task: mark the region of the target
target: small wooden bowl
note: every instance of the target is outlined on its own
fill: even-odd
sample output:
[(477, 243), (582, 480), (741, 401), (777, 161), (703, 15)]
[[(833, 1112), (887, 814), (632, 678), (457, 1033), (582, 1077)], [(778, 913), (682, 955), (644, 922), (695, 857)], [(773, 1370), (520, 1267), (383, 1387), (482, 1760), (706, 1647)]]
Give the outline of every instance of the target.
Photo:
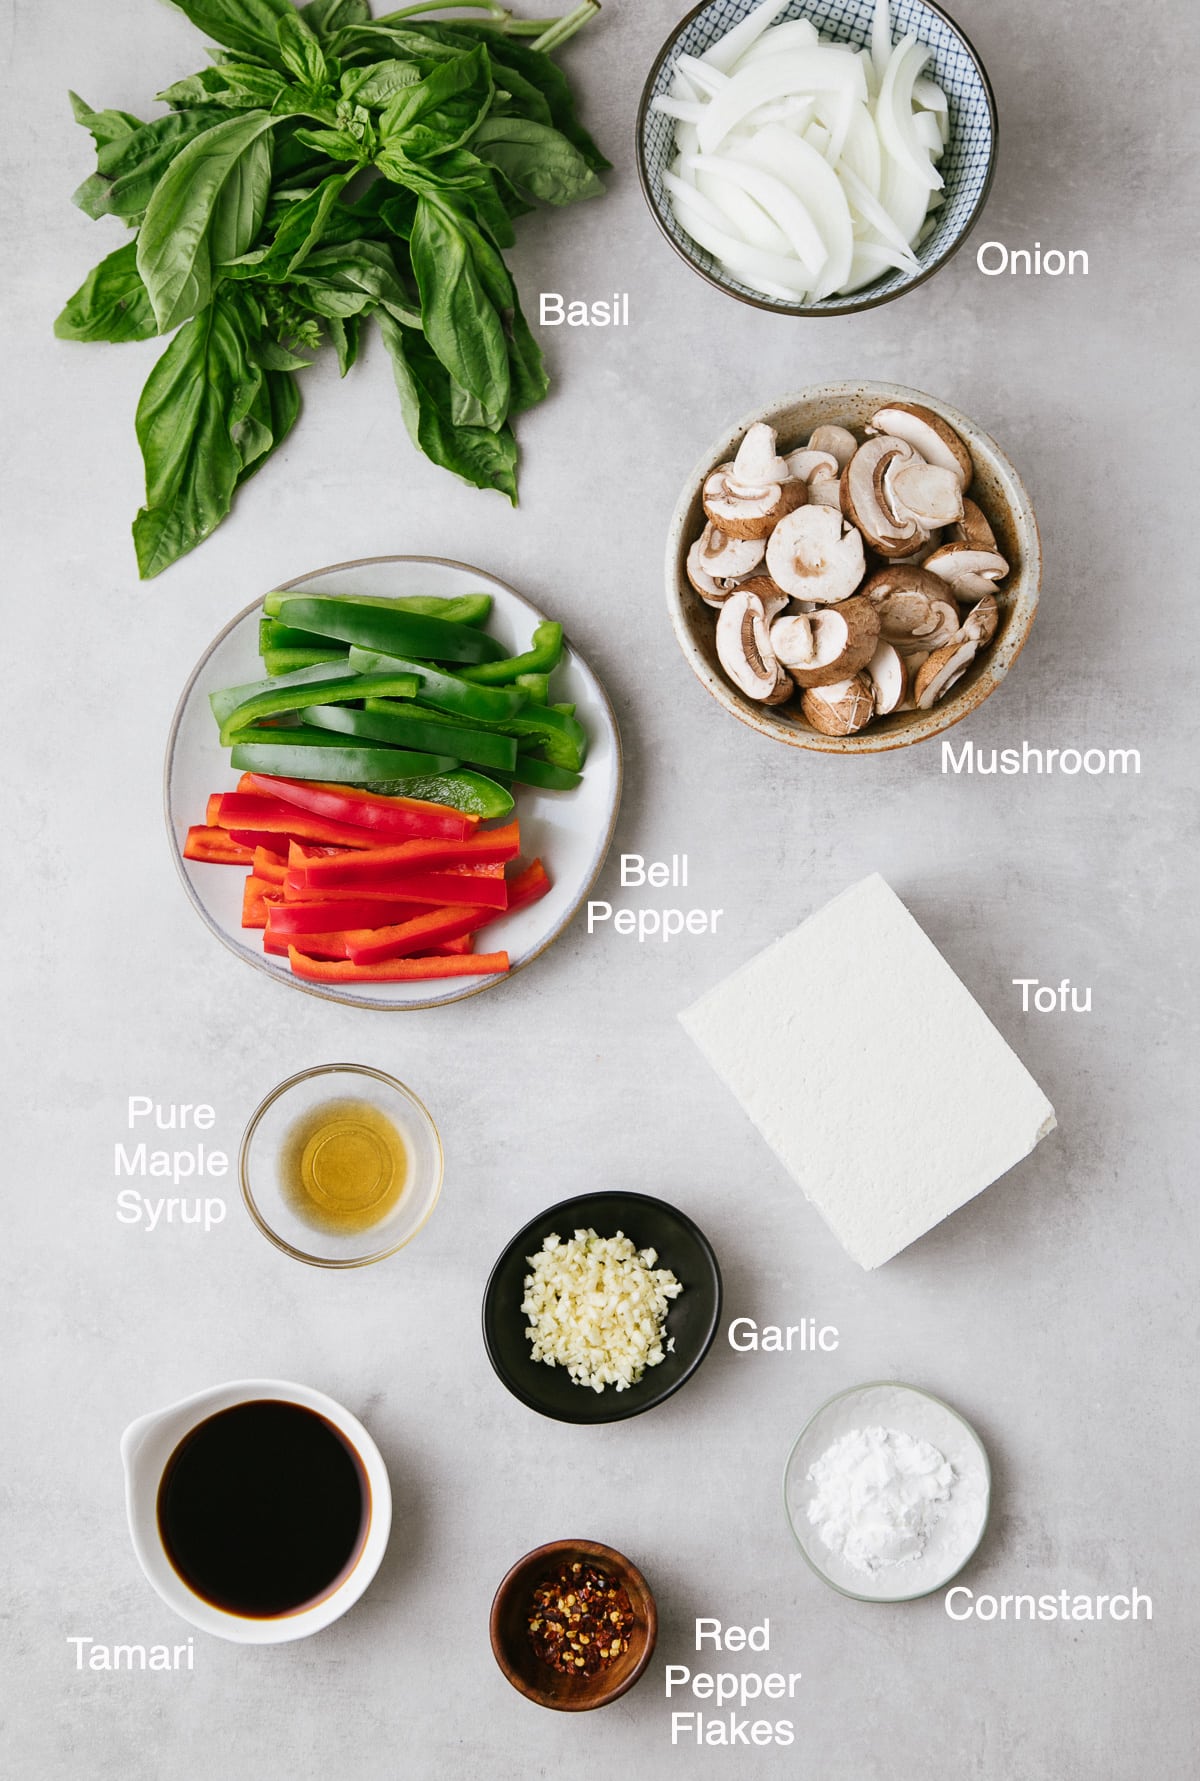
[[(1042, 573), (1040, 538), (1032, 504), (1015, 470), (996, 442), (959, 411), (926, 393), (891, 384), (845, 382), (807, 389), (746, 415), (714, 444), (690, 475), (677, 503), (668, 534), (665, 593), (676, 638), (691, 668), (713, 698), (731, 714), (761, 734), (791, 746), (839, 754), (872, 754), (906, 746), (941, 734), (977, 708), (1004, 678), (1026, 641), (1036, 613)], [(689, 548), (705, 526), (701, 495), (708, 472), (733, 458), (747, 429), (760, 420), (775, 428), (783, 452), (803, 444), (818, 424), (841, 424), (859, 433), (877, 409), (891, 401), (922, 404), (948, 422), (965, 442), (975, 466), (971, 494), (986, 515), (1011, 569), (996, 594), (1000, 617), (996, 636), (954, 688), (928, 711), (899, 712), (875, 719), (856, 735), (837, 737), (818, 733), (803, 720), (798, 697), (781, 706), (769, 707), (746, 698), (727, 678), (716, 654), (716, 612), (702, 601), (687, 579), (685, 563)]]
[[(497, 1663), (512, 1686), (540, 1707), (576, 1713), (603, 1707), (626, 1693), (640, 1678), (654, 1653), (657, 1631), (657, 1611), (651, 1591), (640, 1571), (624, 1555), (601, 1543), (584, 1540), (559, 1540), (540, 1546), (523, 1557), (510, 1569), (496, 1592), (490, 1615), (490, 1640)], [(527, 1618), (533, 1590), (544, 1580), (555, 1575), (564, 1564), (577, 1560), (593, 1562), (625, 1587), (636, 1616), (628, 1650), (605, 1669), (589, 1677), (570, 1677), (559, 1673), (537, 1658), (529, 1637)]]

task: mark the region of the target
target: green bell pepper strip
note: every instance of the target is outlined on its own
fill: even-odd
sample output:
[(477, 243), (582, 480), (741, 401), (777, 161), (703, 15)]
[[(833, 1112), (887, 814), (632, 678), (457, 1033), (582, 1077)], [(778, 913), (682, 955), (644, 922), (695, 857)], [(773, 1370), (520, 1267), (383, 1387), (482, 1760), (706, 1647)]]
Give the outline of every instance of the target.
[(361, 604), (349, 601), (296, 596), (281, 603), (278, 616), (284, 624), (392, 655), (454, 663), (488, 663), (502, 658), (502, 646), (484, 630), (424, 615)]
[(514, 801), (508, 789), (483, 775), (465, 769), (442, 775), (370, 782), (365, 789), (379, 795), (405, 797), (439, 803), (488, 820), (507, 816), (514, 807)]
[(299, 709), (303, 706), (330, 704), (376, 696), (412, 697), (416, 690), (416, 681), (407, 673), (374, 675), (353, 675), (313, 680), (305, 689), (305, 697), (299, 698), (296, 683), (286, 684), (280, 680), (236, 706), (221, 722), (219, 741), (227, 747), (232, 736), (262, 718)]
[(415, 696), (417, 702), (483, 724), (496, 723), (502, 726), (526, 706), (526, 694), (515, 688), (491, 688), (474, 685), (453, 674), (432, 667), (427, 663), (392, 656), (351, 646), (349, 658), (351, 670), (363, 673), (399, 671), (412, 673), (419, 678), (419, 684)]
[[(298, 648), (303, 649), (322, 648), (328, 651), (337, 647), (334, 641), (315, 633), (288, 626), (277, 620), (263, 617), (259, 624), (259, 653), (264, 656), (268, 649)], [(348, 646), (342, 645), (339, 653), (346, 653)]]
[[(231, 712), (251, 698), (261, 693), (289, 686), (305, 687), (319, 681), (351, 677), (358, 671), (346, 660), (323, 664), (316, 664), (296, 671), (286, 676), (261, 679), (254, 682), (218, 690), (209, 695), (210, 707), (218, 724), (223, 724)], [(389, 671), (394, 665), (385, 663), (383, 671)], [(312, 702), (301, 699), (296, 704)]]
[[(321, 594), (321, 598), (348, 601), (356, 604), (444, 619), (449, 622), (477, 626), (486, 623), (492, 608), (492, 596), (481, 593), (452, 597), (428, 596), (380, 596)], [(264, 601), (264, 611), (268, 618), (276, 618), (284, 601), (301, 596), (299, 590), (271, 592)]]
[(323, 649), (309, 648), (271, 648), (262, 652), (263, 664), (268, 675), (276, 678), (299, 670), (345, 660), (344, 655), (331, 645)]
[(527, 785), (547, 790), (573, 790), (582, 783), (582, 775), (535, 756), (520, 754), (511, 775), (505, 775), (506, 780), (510, 778), (513, 783)]
[[(425, 779), (454, 769), (454, 758), (405, 751), (384, 746), (372, 747), (357, 743), (315, 747), (311, 743), (250, 741), (244, 733), (234, 739), (230, 764), (235, 771), (261, 773), (282, 777), (313, 779), (331, 783), (365, 785), (403, 775)], [(267, 732), (250, 732), (264, 737)], [(334, 741), (332, 734), (324, 740)]]
[[(518, 747), (541, 748), (552, 763), (572, 772), (580, 772), (586, 755), (587, 745), (586, 732), (574, 717), (551, 708), (528, 706), (509, 718), (496, 722), (479, 720), (482, 728), (493, 730), (516, 739)], [(382, 696), (372, 695), (365, 700), (367, 711), (389, 711), (394, 708)], [(424, 692), (424, 686), (417, 693), (417, 704), (422, 703)]]
[(524, 690), (531, 705), (546, 706), (549, 702), (549, 675), (544, 673), (522, 673), (517, 676), (514, 684)]
[(463, 677), (481, 684), (509, 684), (523, 674), (549, 674), (558, 666), (563, 652), (563, 626), (556, 622), (543, 620), (534, 630), (531, 648), (523, 654), (505, 659), (486, 661), (463, 670)]
[(368, 708), (362, 711), (337, 705), (303, 709), (301, 716), (304, 722), (392, 746), (449, 753), (462, 762), (490, 769), (512, 771), (516, 762), (516, 744), (510, 737), (480, 729), (473, 730), (427, 719), (421, 710), (410, 705), (391, 704), (380, 710), (383, 701), (373, 700)]

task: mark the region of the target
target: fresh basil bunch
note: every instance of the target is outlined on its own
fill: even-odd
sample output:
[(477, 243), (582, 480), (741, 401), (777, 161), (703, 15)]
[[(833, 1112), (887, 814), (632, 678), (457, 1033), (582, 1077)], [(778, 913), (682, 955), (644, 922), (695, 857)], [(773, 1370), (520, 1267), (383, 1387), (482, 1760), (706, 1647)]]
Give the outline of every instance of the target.
[[(175, 0), (177, 7), (219, 44), (212, 65), (158, 94), (171, 109), (149, 123), (119, 111), (94, 111), (73, 95), (75, 114), (96, 142), (97, 170), (74, 196), (88, 216), (117, 215), (137, 233), (92, 271), (55, 322), (59, 337), (92, 341), (140, 340), (177, 331), (141, 393), (135, 422), (146, 469), (146, 502), (132, 526), (140, 574), (151, 578), (211, 534), (229, 510), (235, 491), (287, 436), (300, 411), (297, 375), (324, 340), (332, 340), (343, 376), (355, 361), (365, 320), (375, 318), (389, 353), (407, 430), (424, 454), (470, 483), (516, 497), (516, 446), (509, 418), (543, 399), (549, 382), (501, 250), (513, 244), (513, 219), (541, 204), (564, 205), (602, 192), (598, 171), (609, 165), (579, 122), (567, 80), (547, 53), (596, 12), (595, 0), (550, 23), (519, 20), (491, 0), (411, 6), (374, 20), (365, 0)], [(484, 15), (441, 24), (425, 16), (451, 6)]]

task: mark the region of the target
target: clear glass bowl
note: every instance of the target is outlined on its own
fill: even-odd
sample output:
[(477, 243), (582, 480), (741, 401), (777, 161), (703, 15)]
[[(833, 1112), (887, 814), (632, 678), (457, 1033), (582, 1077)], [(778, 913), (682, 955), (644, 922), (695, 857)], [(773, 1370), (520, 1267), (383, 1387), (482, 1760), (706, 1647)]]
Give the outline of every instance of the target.
[[(330, 1268), (362, 1267), (394, 1254), (413, 1239), (431, 1216), (440, 1194), (443, 1175), (443, 1153), (439, 1133), (426, 1107), (408, 1087), (379, 1070), (351, 1064), (321, 1065), (295, 1075), (273, 1089), (251, 1117), (242, 1140), (239, 1161), (241, 1188), (246, 1207), (259, 1230), (286, 1254), (311, 1265)], [(301, 1215), (288, 1193), (283, 1162), (297, 1123), (327, 1105), (349, 1100), (367, 1103), (390, 1121), (404, 1142), (408, 1163), (404, 1185), (395, 1204), (379, 1221), (363, 1229), (344, 1231), (325, 1229)]]

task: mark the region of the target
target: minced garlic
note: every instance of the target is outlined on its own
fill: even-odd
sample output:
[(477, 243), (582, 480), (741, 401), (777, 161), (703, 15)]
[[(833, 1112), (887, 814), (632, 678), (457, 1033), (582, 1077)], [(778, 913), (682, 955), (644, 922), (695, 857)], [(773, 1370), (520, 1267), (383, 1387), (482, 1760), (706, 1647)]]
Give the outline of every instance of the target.
[(658, 1364), (674, 1346), (673, 1339), (662, 1340), (669, 1305), (684, 1289), (670, 1270), (656, 1267), (657, 1253), (651, 1248), (639, 1251), (623, 1233), (601, 1239), (593, 1229), (579, 1230), (565, 1244), (556, 1233), (547, 1237), (540, 1252), (527, 1258), (532, 1271), (525, 1279), (521, 1311), (529, 1320), (527, 1331), (535, 1360), (566, 1367), (573, 1381), (599, 1392), (611, 1384), (620, 1392), (639, 1382), (646, 1368)]

